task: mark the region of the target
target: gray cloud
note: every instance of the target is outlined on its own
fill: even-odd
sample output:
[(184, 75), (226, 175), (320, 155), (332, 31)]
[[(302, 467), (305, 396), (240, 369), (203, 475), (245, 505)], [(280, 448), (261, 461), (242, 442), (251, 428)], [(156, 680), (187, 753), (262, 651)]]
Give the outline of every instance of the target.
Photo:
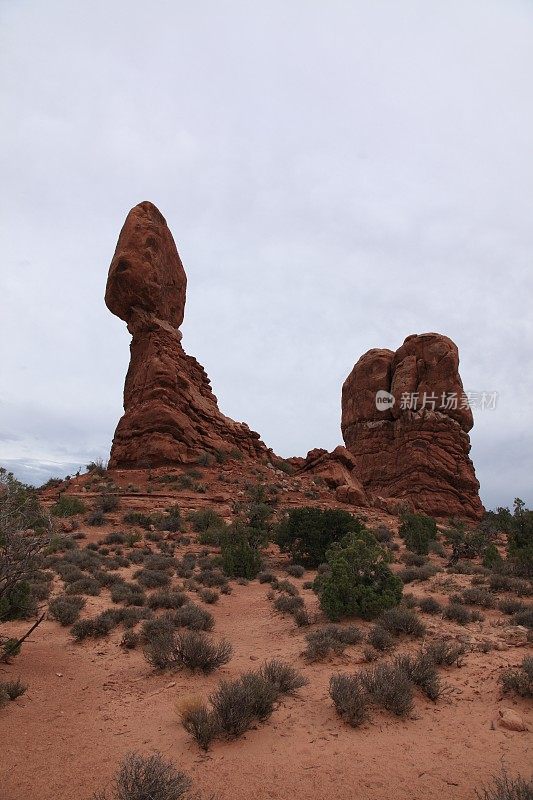
[(106, 311), (103, 298), (107, 269), (125, 213), (138, 201), (149, 198), (159, 206), (172, 228), (190, 280), (183, 345), (205, 365), (224, 413), (249, 422), (280, 455), (302, 454), (314, 446), (334, 447), (340, 440), (340, 387), (356, 359), (371, 346), (397, 347), (409, 333), (435, 330), (449, 335), (459, 346), (464, 387), (500, 391), (497, 410), (476, 413), (472, 452), (486, 505), (509, 504), (517, 493), (531, 504), (531, 431), (533, 376), (529, 368), (532, 339), (531, 201), (533, 197), (531, 76), (533, 9), (524, 1), (466, 0), (427, 4), (424, 0), (314, 3), (178, 2), (96, 1), (87, 6), (53, 0), (43, 3), (2, 3), (1, 92), (7, 121), (0, 132), (3, 176), (0, 347), (3, 380), (0, 398), (0, 428), (13, 438), (0, 440), (0, 463), (45, 465), (44, 471), (106, 455), (120, 412), (129, 345), (125, 325)]

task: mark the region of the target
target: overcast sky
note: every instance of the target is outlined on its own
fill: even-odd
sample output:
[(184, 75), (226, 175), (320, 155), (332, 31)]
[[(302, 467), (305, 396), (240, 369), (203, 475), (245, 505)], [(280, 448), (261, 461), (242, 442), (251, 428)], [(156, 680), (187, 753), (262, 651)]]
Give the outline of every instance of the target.
[(486, 506), (509, 505), (517, 494), (533, 505), (533, 283), (533, 94), (533, 2), (525, 0), (273, 0), (262, 4), (246, 1), (0, 0), (1, 127), (0, 461), (23, 479), (39, 483), (51, 475), (63, 475), (97, 457), (107, 458), (113, 432), (122, 410), (122, 390), (129, 357), (126, 325), (107, 311), (103, 301), (107, 270), (127, 210), (143, 199), (154, 201), (169, 222), (189, 278), (183, 344), (206, 368), (224, 413), (247, 422), (281, 456), (303, 455), (311, 448), (340, 444), (340, 385), (362, 353), (372, 347), (397, 348), (408, 334), (436, 331), (450, 336), (459, 346), (464, 389), (500, 392), (496, 410), (476, 411), (471, 452)]

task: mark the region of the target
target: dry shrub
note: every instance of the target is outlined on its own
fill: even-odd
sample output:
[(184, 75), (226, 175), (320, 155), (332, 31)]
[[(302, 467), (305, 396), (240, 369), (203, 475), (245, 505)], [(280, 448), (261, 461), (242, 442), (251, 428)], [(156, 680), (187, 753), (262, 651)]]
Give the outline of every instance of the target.
[(395, 643), (394, 637), (391, 632), (379, 625), (374, 625), (370, 630), (368, 637), (368, 642), (377, 650), (384, 652), (393, 648)]
[(172, 763), (167, 761), (158, 753), (145, 757), (130, 752), (124, 759), (117, 775), (113, 782), (110, 792), (99, 792), (94, 795), (94, 800), (181, 800), (189, 789), (191, 784), (190, 779), (182, 772), (176, 769)]
[(409, 714), (413, 706), (413, 692), (412, 685), (404, 670), (394, 664), (379, 664), (362, 673), (360, 677), (366, 690), (371, 697), (373, 702), (394, 714), (403, 717)]
[(224, 639), (218, 642), (212, 642), (203, 632), (190, 630), (176, 635), (175, 644), (172, 656), (172, 666), (184, 667), (194, 671), (198, 670), (207, 674), (229, 662), (233, 653), (233, 648), (230, 642)]
[(291, 693), (308, 684), (308, 680), (293, 667), (279, 660), (274, 659), (265, 663), (261, 668), (261, 674), (271, 683), (276, 687), (278, 693), (283, 694)]
[(369, 710), (370, 700), (365, 687), (359, 676), (355, 675), (338, 674), (332, 676), (330, 680), (329, 692), (335, 706), (337, 712), (347, 723), (353, 727), (357, 727), (369, 718)]
[(363, 635), (357, 627), (352, 625), (341, 627), (343, 626), (332, 624), (316, 630), (306, 635), (307, 646), (304, 655), (308, 661), (316, 661), (324, 658), (331, 653), (339, 654), (343, 653), (347, 646), (359, 643), (362, 639)]
[(533, 782), (526, 782), (522, 777), (510, 778), (504, 773), (500, 776), (494, 778), (491, 787), (484, 787), (480, 792), (476, 791), (477, 800), (533, 800)]
[(380, 619), (380, 624), (386, 629), (394, 634), (407, 634), (416, 637), (420, 637), (424, 635), (426, 631), (425, 625), (415, 612), (407, 608), (399, 607), (386, 610), (382, 615)]

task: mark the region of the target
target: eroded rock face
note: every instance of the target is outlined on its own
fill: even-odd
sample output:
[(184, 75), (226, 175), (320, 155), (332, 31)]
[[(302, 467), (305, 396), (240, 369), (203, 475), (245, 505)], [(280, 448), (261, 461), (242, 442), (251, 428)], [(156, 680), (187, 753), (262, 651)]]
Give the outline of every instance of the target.
[[(462, 402), (463, 388), (458, 369), (459, 359), (457, 347), (449, 338), (435, 333), (409, 336), (396, 352), (380, 349), (370, 350), (361, 357), (344, 383), (342, 393), (342, 431), (346, 446), (355, 459), (355, 472), (368, 494), (382, 507), (392, 506), (400, 501), (409, 507), (437, 516), (463, 516), (477, 518), (484, 512), (478, 494), (479, 486), (469, 454), (470, 444), (468, 433), (473, 424), (472, 411)], [(381, 390), (394, 396), (394, 405), (376, 408), (376, 393)], [(413, 408), (412, 398), (417, 396), (417, 407)]]
[(358, 506), (368, 506), (368, 499), (364, 489), (356, 475), (357, 461), (345, 447), (339, 445), (330, 454), (327, 450), (318, 448), (309, 451), (305, 459), (300, 460), (298, 467), (300, 473), (307, 473), (323, 480), (328, 487), (335, 491), (335, 496), (338, 501)]
[(237, 423), (220, 412), (207, 375), (199, 363), (182, 349), (179, 327), (183, 321), (186, 292), (186, 276), (171, 233), (163, 216), (153, 204), (144, 201), (131, 210), (121, 231), (109, 272), (105, 298), (108, 308), (127, 323), (132, 336), (131, 357), (124, 390), (124, 414), (117, 427), (113, 441), (109, 466), (115, 468), (195, 462), (202, 452), (212, 453), (237, 451), (246, 456), (260, 459), (269, 453), (258, 434), (243, 423)]

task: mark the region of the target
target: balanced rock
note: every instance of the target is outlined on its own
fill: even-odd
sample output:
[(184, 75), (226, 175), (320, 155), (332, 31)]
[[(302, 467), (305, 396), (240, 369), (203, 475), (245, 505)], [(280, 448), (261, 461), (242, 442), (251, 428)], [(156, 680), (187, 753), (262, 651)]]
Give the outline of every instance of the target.
[(465, 398), (458, 369), (459, 363), (458, 348), (448, 337), (434, 333), (409, 336), (396, 352), (385, 349), (372, 349), (361, 357), (344, 383), (342, 391), (342, 431), (346, 447), (355, 459), (354, 471), (368, 494), (381, 507), (391, 507), (396, 503), (437, 516), (457, 516), (479, 518), (484, 511), (478, 494), (479, 486), (469, 454), (470, 448), (469, 431), (473, 425), (472, 412)]
[(238, 451), (241, 455), (260, 458), (270, 453), (257, 433), (250, 430), (246, 424), (233, 421), (221, 413), (207, 375), (201, 365), (182, 349), (180, 326), (183, 320), (186, 294), (186, 275), (171, 233), (162, 214), (152, 203), (142, 202), (130, 211), (120, 234), (109, 272), (105, 300), (110, 311), (125, 321), (132, 336), (130, 362), (124, 389), (124, 414), (117, 427), (113, 441), (109, 466), (115, 468), (195, 462), (200, 454)]

